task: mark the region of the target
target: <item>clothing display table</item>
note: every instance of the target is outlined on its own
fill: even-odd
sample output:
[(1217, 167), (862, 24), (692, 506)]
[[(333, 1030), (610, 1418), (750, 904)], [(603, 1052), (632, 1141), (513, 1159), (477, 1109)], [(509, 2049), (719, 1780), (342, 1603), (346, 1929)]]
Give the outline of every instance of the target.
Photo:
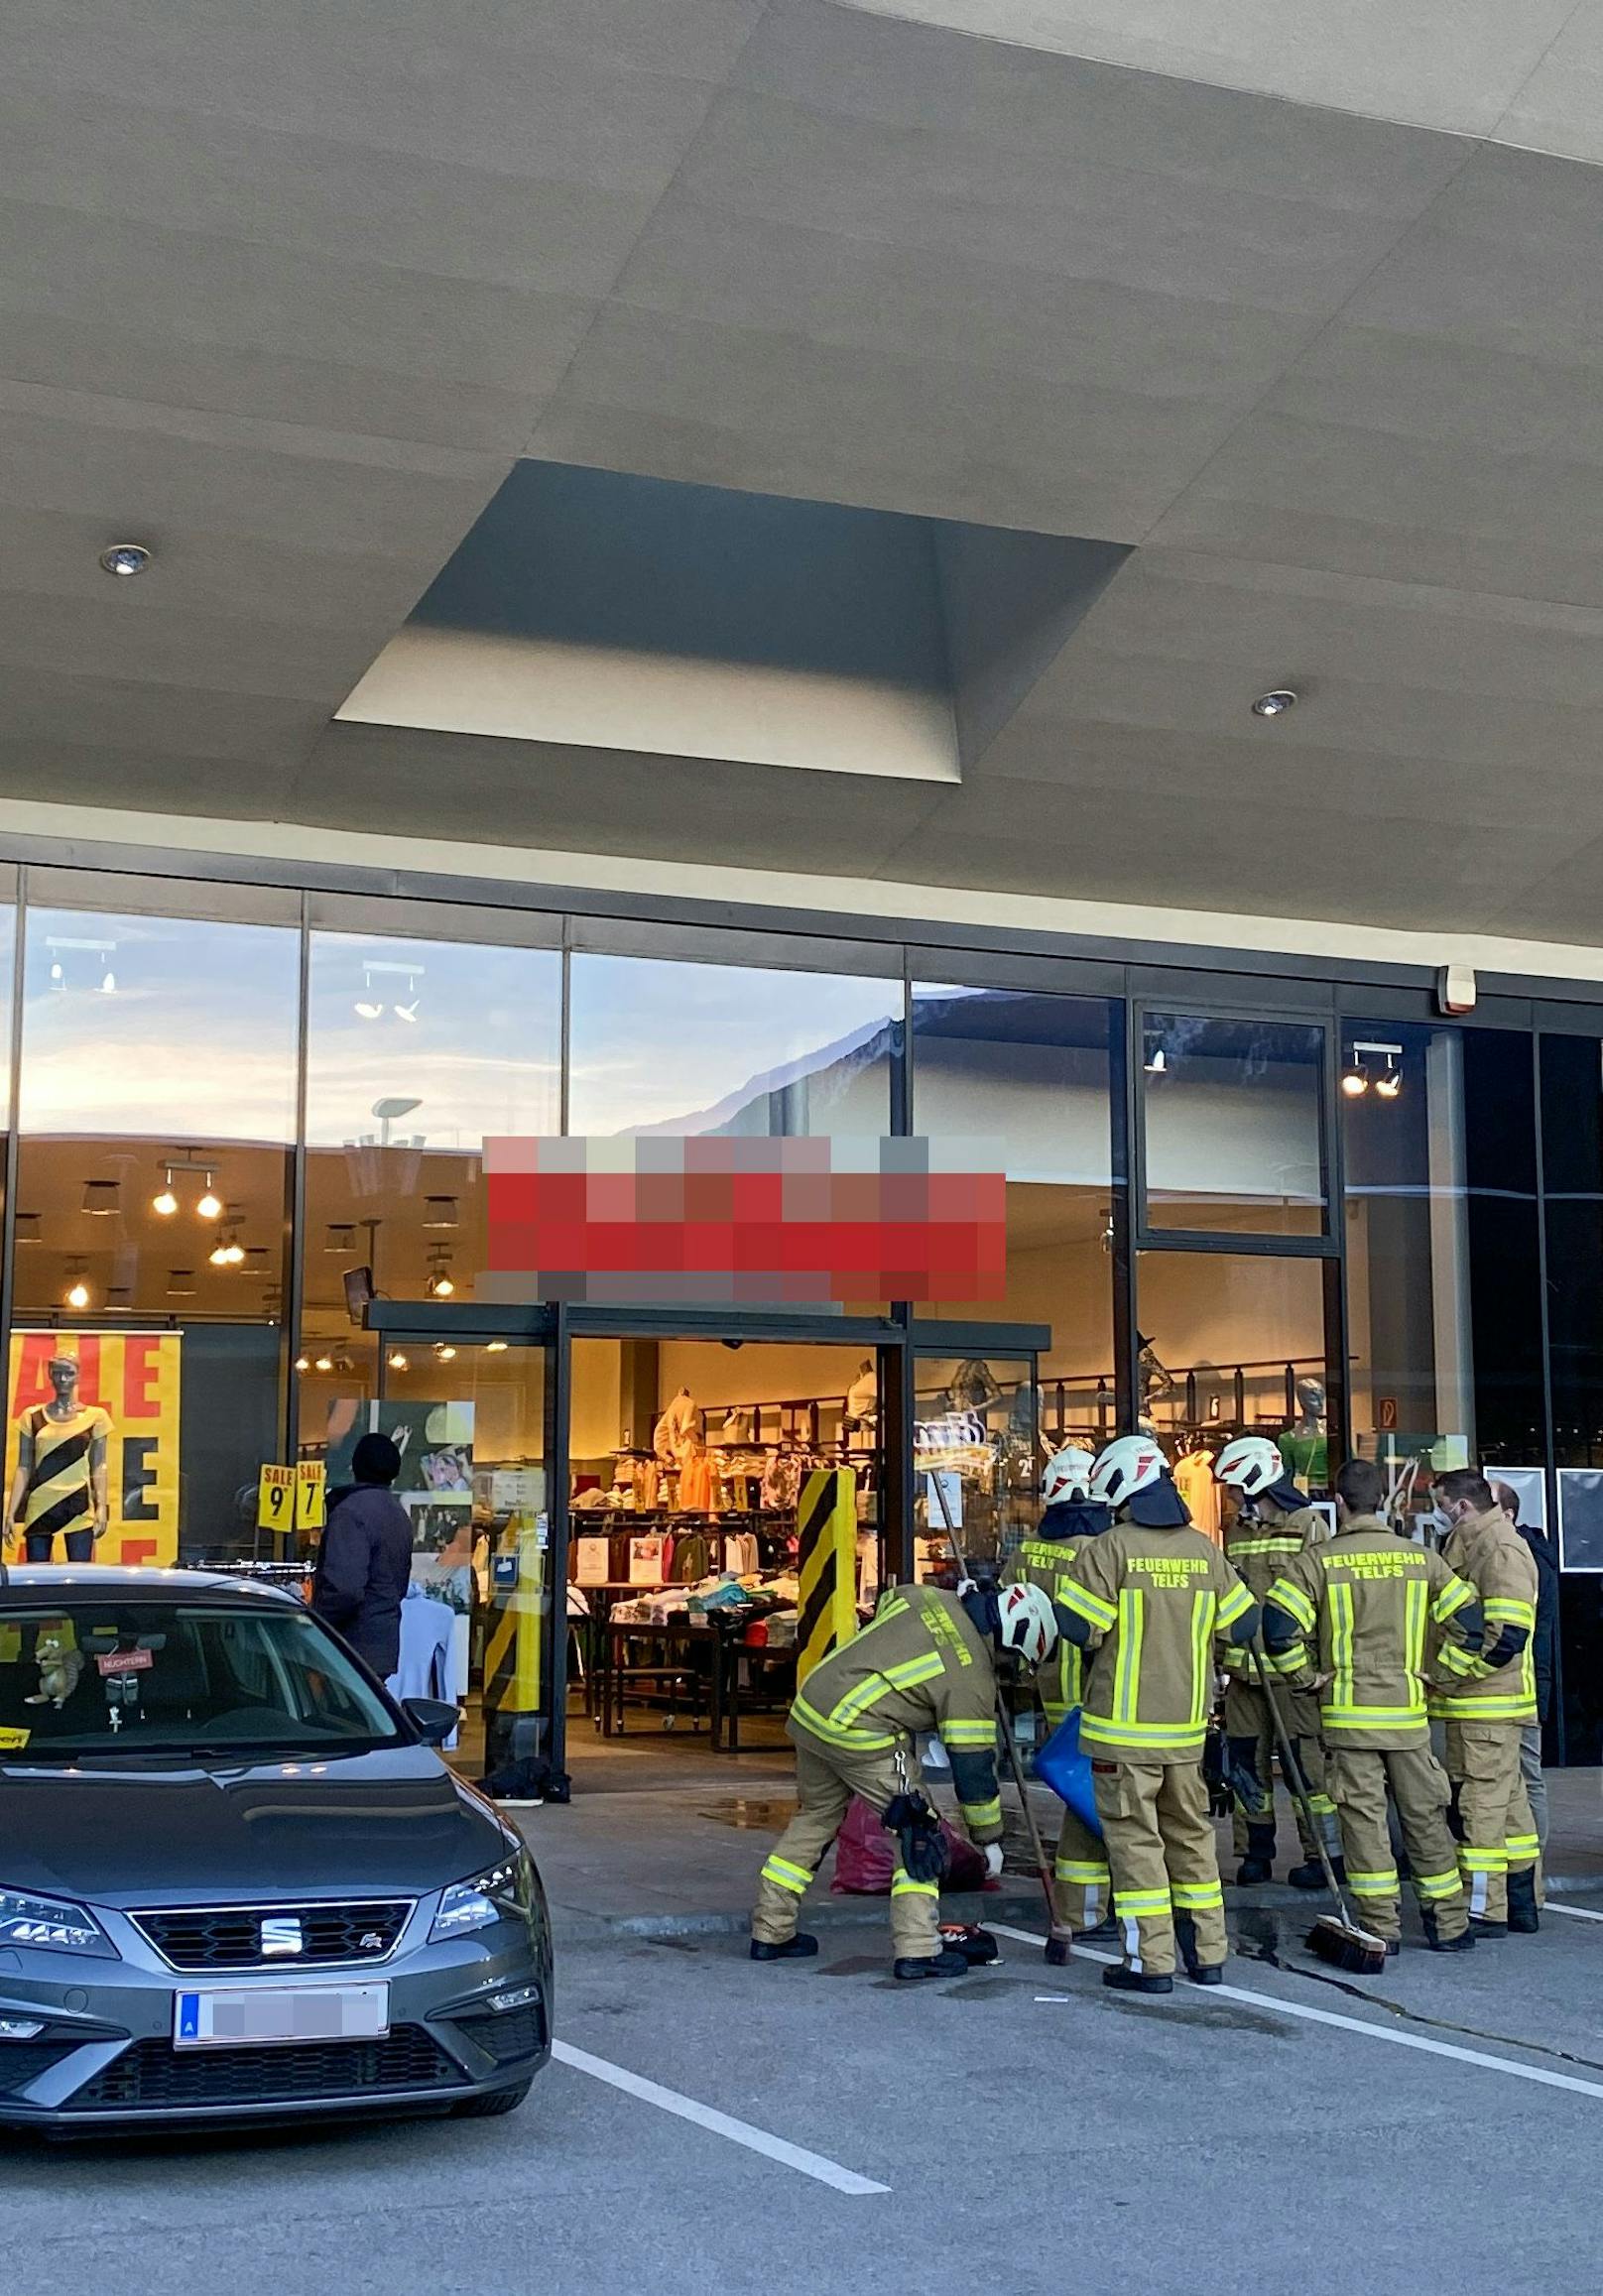
[(659, 1622), (608, 1621), (600, 1637), (601, 1657), (597, 1672), (598, 1726), (605, 1737), (625, 1735), (628, 1704), (662, 1708), (665, 1729), (686, 1716), (693, 1732), (706, 1722), (713, 1752), (739, 1752), (741, 1715), (788, 1710), (795, 1693), (796, 1648), (771, 1648), (745, 1641), (745, 1625), (726, 1626), (710, 1617)]

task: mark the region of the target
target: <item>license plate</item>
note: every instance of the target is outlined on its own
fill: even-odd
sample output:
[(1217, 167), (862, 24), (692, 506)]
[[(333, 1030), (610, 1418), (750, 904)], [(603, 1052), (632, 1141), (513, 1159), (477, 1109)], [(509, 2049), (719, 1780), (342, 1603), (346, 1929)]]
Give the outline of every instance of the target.
[(179, 1993), (175, 2003), (174, 2048), (252, 2045), (380, 2036), (389, 2031), (389, 1989), (386, 1983), (367, 1985), (307, 1987), (238, 1988)]

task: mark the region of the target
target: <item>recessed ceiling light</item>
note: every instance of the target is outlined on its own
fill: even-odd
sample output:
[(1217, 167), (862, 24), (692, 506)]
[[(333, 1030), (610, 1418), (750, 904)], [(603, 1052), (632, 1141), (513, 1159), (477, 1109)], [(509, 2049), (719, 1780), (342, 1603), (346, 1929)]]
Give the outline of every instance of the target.
[(1251, 705), (1253, 714), (1263, 718), (1274, 718), (1289, 711), (1295, 706), (1298, 696), (1294, 690), (1284, 688), (1272, 690), (1258, 697)]
[(141, 574), (152, 563), (152, 552), (148, 546), (133, 543), (121, 543), (109, 546), (100, 554), (99, 563), (103, 570), (115, 576), (127, 577)]

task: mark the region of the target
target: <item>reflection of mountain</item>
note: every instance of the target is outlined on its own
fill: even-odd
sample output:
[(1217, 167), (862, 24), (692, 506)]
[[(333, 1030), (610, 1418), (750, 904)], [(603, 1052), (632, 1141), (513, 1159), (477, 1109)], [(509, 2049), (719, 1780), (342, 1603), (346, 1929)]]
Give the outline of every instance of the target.
[[(707, 1109), (652, 1123), (623, 1128), (623, 1137), (687, 1137), (716, 1134), (761, 1137), (793, 1137), (835, 1130), (882, 1134), (889, 1130), (889, 1106), (885, 1070), (890, 1054), (892, 1024), (878, 1019), (821, 1047), (754, 1076)], [(862, 1122), (841, 1121), (852, 1099), (863, 1098)]]

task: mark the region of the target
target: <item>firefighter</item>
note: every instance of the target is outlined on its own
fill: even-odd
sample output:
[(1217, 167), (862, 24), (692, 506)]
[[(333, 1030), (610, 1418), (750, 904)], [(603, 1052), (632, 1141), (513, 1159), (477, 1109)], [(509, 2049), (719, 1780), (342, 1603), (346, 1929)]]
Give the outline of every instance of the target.
[[(1281, 1570), (1322, 1535), (1324, 1527), (1290, 1475), (1277, 1445), (1265, 1437), (1245, 1436), (1227, 1443), (1214, 1464), (1215, 1479), (1235, 1494), (1236, 1513), (1224, 1536), (1225, 1555), (1261, 1606)], [(1271, 1881), (1277, 1846), (1274, 1765), (1277, 1742), (1268, 1708), (1245, 1648), (1227, 1648), (1224, 1661), (1228, 1678), (1224, 1709), (1228, 1773), (1255, 1777), (1264, 1799), (1260, 1813), (1249, 1813), (1237, 1799), (1233, 1822), (1238, 1886)], [(1333, 1805), (1324, 1789), (1324, 1766), (1316, 1699), (1288, 1692), (1285, 1701), (1287, 1727), (1328, 1854), (1340, 1872), (1340, 1844)], [(1293, 1885), (1309, 1890), (1324, 1886), (1323, 1873), (1299, 1803), (1295, 1811), (1303, 1860), (1287, 1876)]]
[(1244, 1641), (1257, 1631), (1258, 1607), (1217, 1546), (1193, 1527), (1156, 1440), (1138, 1434), (1112, 1442), (1097, 1458), (1089, 1489), (1114, 1511), (1114, 1527), (1079, 1548), (1059, 1599), (1058, 1624), (1075, 1643), (1094, 1650), (1082, 1701), (1081, 1744), (1091, 1758), (1093, 1785), (1124, 1944), (1124, 1962), (1103, 1972), (1105, 1985), (1139, 1994), (1171, 1994), (1177, 1948), (1193, 1983), (1219, 1985), (1228, 1948), (1215, 1841), (1201, 1766), (1217, 1634)]
[[(1061, 1589), (1079, 1546), (1109, 1527), (1112, 1511), (1089, 1496), (1094, 1454), (1079, 1445), (1068, 1445), (1049, 1459), (1041, 1480), (1045, 1510), (1033, 1537), (1022, 1542), (1006, 1566), (1003, 1582), (1036, 1584), (1055, 1605), (1061, 1601)], [(1088, 1937), (1115, 1932), (1109, 1901), (1110, 1878), (1104, 1844), (1069, 1807), (1064, 1808), (1056, 1845), (1053, 1876), (1054, 1928)], [(1081, 1703), (1083, 1653), (1067, 1634), (1060, 1635), (1052, 1662), (1039, 1676), (1039, 1688), (1048, 1727), (1053, 1730)]]
[(1450, 1526), (1441, 1559), (1480, 1596), (1489, 1646), (1481, 1650), (1482, 1669), (1432, 1688), (1430, 1714), (1445, 1723), (1444, 1757), (1453, 1792), (1458, 1862), (1468, 1895), (1471, 1927), (1479, 1937), (1536, 1932), (1540, 1927), (1541, 1875), (1537, 1833), (1520, 1761), (1522, 1733), (1537, 1715), (1534, 1651), (1539, 1580), (1533, 1556), (1484, 1479), (1471, 1469), (1437, 1475), (1433, 1491), (1438, 1511)]
[(937, 1899), (945, 1853), (937, 1816), (922, 1792), (915, 1744), (918, 1734), (938, 1733), (947, 1753), (964, 1823), (994, 1878), (1001, 1873), (1003, 1819), (996, 1769), (997, 1686), (992, 1644), (1038, 1668), (1050, 1656), (1058, 1631), (1050, 1601), (1035, 1585), (1019, 1584), (1001, 1591), (954, 1593), (923, 1584), (890, 1588), (870, 1625), (822, 1660), (809, 1674), (794, 1703), (787, 1729), (797, 1751), (798, 1813), (762, 1867), (752, 1926), (751, 1959), (769, 1961), (815, 1955), (817, 1938), (798, 1932), (799, 1907), (856, 1793), (870, 1803), (898, 1838), (890, 1906), (895, 1978), (907, 1982), (965, 1975), (970, 1963), (962, 1954), (940, 1947)]
[(1456, 1952), (1474, 1944), (1447, 1820), (1449, 1782), (1430, 1749), (1425, 1682), (1431, 1626), (1442, 1631), (1435, 1664), (1455, 1674), (1472, 1668), (1485, 1625), (1475, 1591), (1432, 1549), (1396, 1536), (1381, 1517), (1385, 1479), (1374, 1461), (1348, 1460), (1336, 1475), (1337, 1531), (1332, 1541), (1304, 1548), (1276, 1580), (1265, 1604), (1265, 1641), (1276, 1671), (1299, 1691), (1319, 1690), (1328, 1789), (1336, 1805), (1350, 1890), (1366, 1926), (1396, 1954), (1401, 1946), (1400, 1883), (1389, 1832), (1388, 1791), (1395, 1803), (1427, 1941), (1432, 1950)]

